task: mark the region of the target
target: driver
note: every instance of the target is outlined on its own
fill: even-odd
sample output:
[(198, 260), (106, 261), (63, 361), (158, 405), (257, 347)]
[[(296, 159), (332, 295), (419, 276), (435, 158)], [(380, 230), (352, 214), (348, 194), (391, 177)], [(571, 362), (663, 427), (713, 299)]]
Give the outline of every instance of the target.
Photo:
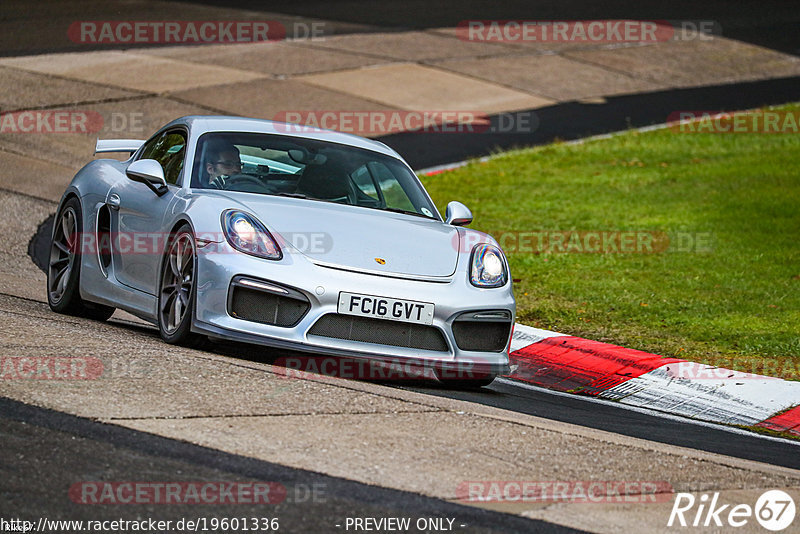
[(210, 188), (224, 189), (226, 181), (231, 175), (241, 174), (242, 166), (239, 150), (233, 145), (228, 143), (218, 143), (210, 145), (208, 150), (209, 158), (207, 161), (205, 169), (207, 175), (206, 180)]

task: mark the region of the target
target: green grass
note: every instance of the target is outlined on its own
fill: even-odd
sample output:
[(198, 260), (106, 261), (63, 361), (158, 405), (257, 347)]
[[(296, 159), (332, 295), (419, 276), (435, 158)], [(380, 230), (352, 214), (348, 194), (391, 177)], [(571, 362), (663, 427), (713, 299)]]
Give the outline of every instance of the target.
[[(674, 356), (749, 372), (800, 379), (800, 134), (713, 134), (677, 133), (667, 129), (644, 133), (631, 132), (578, 145), (556, 144), (500, 154), (485, 163), (473, 162), (459, 169), (422, 179), (442, 213), (448, 200), (460, 200), (472, 209), (475, 218), (471, 227), (500, 237), (505, 232), (566, 231), (621, 231), (662, 232), (671, 237), (669, 249), (652, 253), (572, 253), (519, 251), (508, 254), (515, 285), (519, 322), (669, 356)], [(679, 234), (705, 238), (702, 249), (681, 250), (674, 241)], [(781, 108), (800, 112), (798, 104)]]

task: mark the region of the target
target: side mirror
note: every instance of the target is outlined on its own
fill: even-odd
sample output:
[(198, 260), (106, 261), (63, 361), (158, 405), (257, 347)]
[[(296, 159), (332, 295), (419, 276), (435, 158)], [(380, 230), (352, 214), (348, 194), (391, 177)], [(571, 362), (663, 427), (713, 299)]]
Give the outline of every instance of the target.
[(142, 159), (134, 162), (129, 165), (126, 170), (126, 174), (129, 179), (142, 183), (149, 187), (153, 192), (160, 196), (166, 193), (168, 189), (165, 179), (163, 169), (161, 165), (158, 161), (150, 159)]
[(455, 226), (465, 226), (471, 223), (473, 219), (471, 211), (462, 203), (455, 201), (448, 202), (446, 209), (446, 223)]

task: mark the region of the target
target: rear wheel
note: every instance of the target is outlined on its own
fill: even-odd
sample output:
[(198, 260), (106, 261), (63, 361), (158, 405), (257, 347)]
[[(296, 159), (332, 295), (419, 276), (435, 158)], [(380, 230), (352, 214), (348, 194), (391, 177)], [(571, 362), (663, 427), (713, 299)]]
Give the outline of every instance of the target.
[(200, 346), (206, 339), (202, 336), (191, 332), (196, 294), (196, 245), (190, 225), (184, 225), (171, 236), (165, 257), (162, 263), (158, 301), (158, 323), (161, 337), (168, 343), (194, 347)]
[(82, 233), (82, 215), (80, 201), (73, 196), (64, 205), (54, 221), (54, 229), (51, 243), (47, 274), (48, 304), (54, 312), (104, 321), (114, 313), (113, 307), (88, 302), (81, 299), (79, 290), (81, 259), (79, 240)]

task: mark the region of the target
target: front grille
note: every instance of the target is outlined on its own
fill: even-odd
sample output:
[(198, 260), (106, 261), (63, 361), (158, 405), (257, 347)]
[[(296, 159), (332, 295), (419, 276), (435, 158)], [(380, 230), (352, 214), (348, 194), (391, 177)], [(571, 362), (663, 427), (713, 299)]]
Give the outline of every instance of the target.
[(283, 327), (292, 327), (299, 323), (310, 307), (309, 301), (292, 296), (286, 296), (241, 286), (234, 284), (229, 304), (229, 313), (234, 317), (259, 323)]
[[(500, 352), (504, 350), (507, 344), (511, 329), (510, 312), (471, 312), (460, 315), (453, 323), (453, 333), (458, 349), (466, 351), (493, 352)], [(487, 319), (479, 318), (493, 313), (498, 317)]]
[(433, 351), (448, 351), (448, 346), (442, 332), (438, 329), (432, 326), (377, 319), (339, 314), (325, 314), (313, 325), (307, 334), (337, 339)]

